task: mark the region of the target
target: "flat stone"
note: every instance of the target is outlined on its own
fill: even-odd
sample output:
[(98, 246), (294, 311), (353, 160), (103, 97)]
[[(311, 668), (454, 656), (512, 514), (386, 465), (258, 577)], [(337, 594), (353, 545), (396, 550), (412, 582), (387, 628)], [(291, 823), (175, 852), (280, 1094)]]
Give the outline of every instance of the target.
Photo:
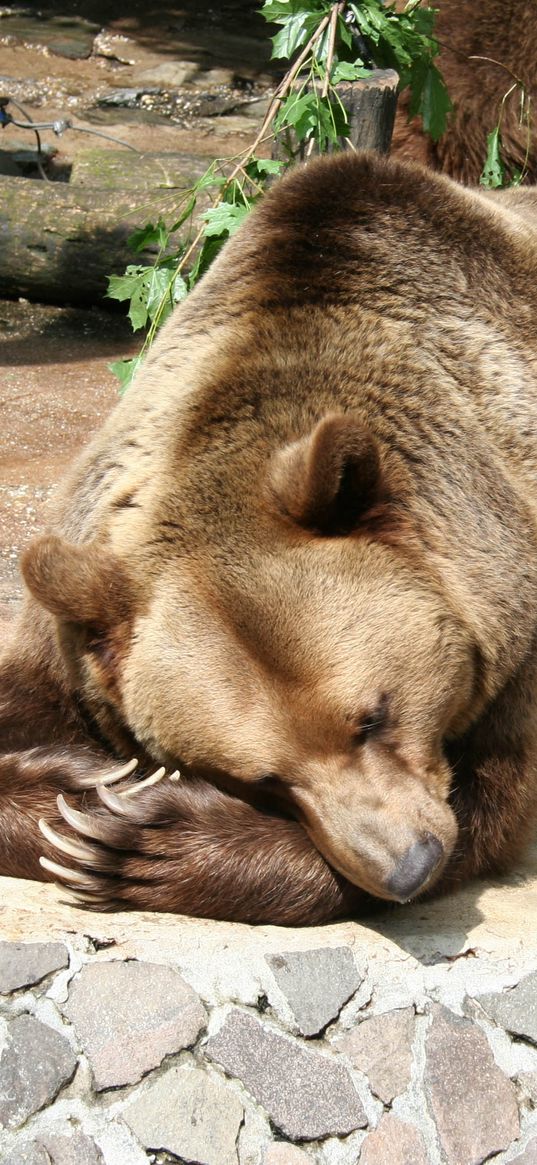
[(305, 1036), (313, 1036), (322, 1031), (330, 1021), (336, 1018), (343, 1006), (361, 985), (362, 979), (357, 970), (351, 950), (347, 947), (333, 948), (319, 948), (315, 950), (284, 952), (266, 956), (266, 960), (280, 989), (288, 1002), (300, 1032)]
[(298, 1148), (286, 1143), (280, 1142), (268, 1146), (263, 1157), (263, 1165), (311, 1165), (311, 1159), (308, 1155)]
[(67, 967), (69, 963), (69, 957), (67, 949), (63, 943), (20, 943), (0, 942), (0, 994), (7, 994), (18, 989), (38, 983), (48, 975), (54, 972)]
[(537, 1165), (537, 1137), (534, 1137), (528, 1144), (523, 1152), (510, 1160), (509, 1165)]
[(206, 1012), (198, 996), (174, 969), (162, 965), (135, 961), (110, 961), (85, 965), (70, 985), (68, 1001), (62, 1007), (64, 1013), (72, 1022), (90, 1063), (96, 1091), (137, 1082), (146, 1073), (161, 1063), (165, 1056), (190, 1046), (194, 1043), (206, 1021)]
[(374, 1094), (387, 1104), (406, 1090), (410, 1082), (412, 1067), (412, 1046), (415, 1029), (415, 1014), (411, 1007), (365, 1018), (352, 1030), (334, 1039), (333, 1046), (347, 1055), (355, 1067), (366, 1074)]
[(482, 995), (477, 997), (477, 1001), (490, 1017), (509, 1032), (537, 1044), (537, 971), (523, 978), (516, 986), (506, 991)]
[(533, 1106), (537, 1106), (537, 1071), (531, 1072), (520, 1072), (517, 1076), (517, 1081), (522, 1088), (529, 1099)]
[(390, 1113), (384, 1113), (376, 1129), (367, 1136), (360, 1154), (360, 1165), (410, 1165), (429, 1165), (429, 1158), (424, 1140), (420, 1132), (414, 1127), (400, 1120)]
[(439, 1005), (432, 1007), (433, 1022), (427, 1036), (426, 1047), (425, 1087), (447, 1165), (479, 1165), (489, 1157), (506, 1149), (519, 1134), (520, 1128), (514, 1086), (496, 1064), (486, 1036), (476, 1024)]
[(148, 82), (162, 86), (167, 86), (173, 88), (179, 88), (194, 77), (197, 71), (197, 65), (191, 61), (176, 61), (158, 63), (138, 73), (136, 78), (141, 82)]
[(41, 1109), (55, 1098), (61, 1088), (73, 1078), (77, 1062), (76, 1057), (65, 1037), (32, 1016), (24, 1013), (8, 1023), (8, 1039), (0, 1060), (0, 1126), (19, 1127), (32, 1114)]
[(50, 1157), (44, 1148), (36, 1142), (28, 1142), (16, 1148), (6, 1157), (2, 1157), (2, 1165), (53, 1165)]
[(236, 1009), (230, 1013), (219, 1032), (209, 1040), (205, 1050), (207, 1055), (221, 1065), (229, 1075), (239, 1078), (257, 1102), (263, 1106), (277, 1129), (292, 1140), (311, 1140), (332, 1135), (345, 1134), (367, 1125), (367, 1118), (349, 1073), (343, 1065), (309, 1047), (304, 1047), (295, 1040), (270, 1030), (251, 1015)]
[(210, 1077), (205, 1071), (195, 1068), (172, 1066), (143, 1092), (121, 1115), (146, 1149), (165, 1150), (197, 1165), (237, 1165), (237, 1139), (244, 1109), (237, 1096), (223, 1083)]
[(72, 1135), (46, 1134), (40, 1134), (40, 1142), (46, 1150), (51, 1160), (53, 1165), (104, 1165), (104, 1158), (98, 1146), (93, 1139), (80, 1132), (75, 1131)]

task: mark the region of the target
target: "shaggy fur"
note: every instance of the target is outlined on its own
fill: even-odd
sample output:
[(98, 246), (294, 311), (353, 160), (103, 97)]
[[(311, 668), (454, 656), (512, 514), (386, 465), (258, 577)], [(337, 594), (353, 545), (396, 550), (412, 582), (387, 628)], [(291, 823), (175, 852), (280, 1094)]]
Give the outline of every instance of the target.
[(401, 95), (395, 126), (392, 151), (399, 159), (423, 162), (467, 184), (477, 183), (484, 166), (487, 136), (497, 124), (502, 100), (517, 77), (525, 84), (531, 103), (531, 126), (529, 141), (526, 126), (520, 122), (520, 90), (513, 92), (504, 105), (501, 124), (504, 159), (511, 174), (527, 165), (529, 182), (537, 182), (537, 131), (534, 110), (537, 97), (537, 7), (533, 0), (483, 0), (478, 4), (471, 0), (434, 0), (438, 12), (435, 34), (441, 46), (439, 62), (454, 108), (447, 131), (436, 144), (422, 134), (417, 119), (408, 124), (408, 93)]
[[(170, 910), (247, 921), (313, 923), (370, 908), (374, 898), (398, 900), (509, 865), (529, 840), (537, 813), (536, 631), (537, 627), (537, 197), (526, 191), (493, 197), (465, 190), (423, 169), (369, 157), (344, 155), (311, 163), (276, 186), (164, 329), (135, 383), (77, 464), (56, 503), (50, 532), (27, 550), (22, 567), (31, 594), (1, 668), (0, 871), (18, 876), (56, 876), (92, 906)], [(159, 763), (184, 775), (137, 791), (134, 779), (97, 797), (90, 784), (133, 755), (147, 773)], [(39, 839), (39, 816), (60, 835)], [(67, 868), (41, 870), (39, 853)]]

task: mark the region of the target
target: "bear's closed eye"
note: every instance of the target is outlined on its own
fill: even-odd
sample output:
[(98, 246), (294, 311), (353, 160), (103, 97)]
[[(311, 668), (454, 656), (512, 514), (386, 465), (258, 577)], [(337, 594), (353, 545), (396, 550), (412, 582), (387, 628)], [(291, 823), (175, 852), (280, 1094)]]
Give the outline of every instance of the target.
[(373, 736), (381, 733), (387, 726), (389, 719), (389, 698), (387, 694), (383, 692), (376, 706), (371, 710), (361, 716), (354, 724), (353, 740), (357, 744), (362, 744)]

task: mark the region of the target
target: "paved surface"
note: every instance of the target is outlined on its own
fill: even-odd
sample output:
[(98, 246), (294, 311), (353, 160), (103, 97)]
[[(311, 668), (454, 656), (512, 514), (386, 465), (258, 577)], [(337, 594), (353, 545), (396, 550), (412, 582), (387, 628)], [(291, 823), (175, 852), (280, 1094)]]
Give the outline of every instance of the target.
[(383, 913), (368, 927), (351, 922), (320, 928), (252, 927), (147, 914), (93, 915), (61, 904), (61, 894), (50, 886), (0, 879), (0, 1160), (6, 1165), (137, 1165), (178, 1162), (217, 1165), (477, 1165), (488, 1160), (536, 1165), (537, 1155), (537, 849), (512, 877), (494, 885), (479, 883), (446, 900)]

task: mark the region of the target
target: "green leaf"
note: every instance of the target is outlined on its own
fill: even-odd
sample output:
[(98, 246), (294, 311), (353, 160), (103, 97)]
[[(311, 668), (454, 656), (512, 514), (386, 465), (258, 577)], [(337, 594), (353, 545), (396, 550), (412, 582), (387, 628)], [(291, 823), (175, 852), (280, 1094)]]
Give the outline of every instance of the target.
[(120, 382), (119, 392), (122, 395), (130, 385), (138, 368), (142, 362), (143, 356), (139, 355), (131, 359), (126, 359), (109, 363), (108, 367)]
[(168, 315), (173, 303), (171, 290), (175, 276), (174, 271), (165, 266), (158, 266), (151, 269), (144, 281), (145, 303), (148, 318), (152, 321), (158, 316), (162, 319), (162, 301), (169, 295), (169, 306)]
[(490, 188), (497, 188), (503, 186), (505, 178), (505, 171), (501, 156), (501, 138), (499, 124), (487, 135), (487, 153), (483, 171), (480, 177), (480, 183), (484, 186)]
[(448, 113), (452, 110), (452, 104), (442, 77), (435, 65), (430, 63), (426, 73), (420, 99), (420, 112), (422, 116), (424, 130), (428, 132), (434, 141), (438, 140), (445, 131)]
[(205, 239), (202, 246), (188, 275), (187, 282), (188, 290), (191, 291), (216, 257), (227, 239), (227, 234), (210, 237)]
[(338, 61), (332, 71), (330, 80), (332, 85), (335, 85), (342, 81), (347, 81), (351, 82), (370, 75), (371, 70), (366, 69), (361, 63), (357, 62), (353, 63), (345, 61)]
[(337, 34), (342, 44), (349, 49), (354, 50), (354, 43), (351, 31), (342, 16), (338, 16)]
[(288, 18), (283, 28), (271, 38), (273, 46), (272, 53), (272, 58), (276, 59), (292, 57), (297, 49), (307, 42), (309, 37), (307, 16), (300, 11), (297, 15)]
[(248, 175), (254, 180), (262, 180), (268, 175), (276, 175), (280, 173), (284, 165), (283, 161), (274, 159), (262, 159), (255, 157), (248, 162), (245, 168)]
[(174, 234), (194, 212), (197, 202), (197, 197), (193, 194), (188, 200), (182, 212), (170, 228), (170, 235)]
[(129, 265), (126, 269), (125, 274), (121, 276), (111, 275), (108, 280), (108, 289), (106, 297), (121, 301), (129, 300), (137, 288), (141, 275), (150, 268), (139, 266)]
[(130, 249), (137, 253), (141, 252), (151, 246), (159, 243), (160, 232), (159, 231), (160, 222), (156, 226), (149, 222), (143, 227), (136, 230), (130, 235), (127, 241)]
[(274, 128), (278, 130), (288, 125), (293, 127), (299, 140), (303, 140), (313, 132), (317, 123), (317, 98), (312, 91), (299, 96), (292, 92), (282, 105), (274, 122)]
[(340, 103), (323, 97), (319, 102), (317, 110), (318, 123), (315, 135), (320, 152), (324, 152), (329, 144), (337, 144), (340, 138), (348, 136), (349, 128), (346, 112)]
[(267, 21), (277, 23), (284, 23), (298, 12), (305, 13), (308, 17), (315, 16), (317, 24), (320, 16), (329, 10), (329, 4), (324, 0), (266, 0), (261, 9), (261, 14)]
[(182, 302), (186, 297), (188, 293), (188, 287), (186, 281), (178, 272), (174, 278), (172, 285), (172, 295), (174, 303)]
[(207, 225), (204, 233), (208, 238), (225, 234), (229, 236), (235, 233), (249, 212), (247, 205), (238, 205), (222, 202), (218, 206), (208, 209), (203, 216)]
[(214, 167), (215, 163), (213, 163), (197, 182), (194, 188), (196, 192), (211, 188), (220, 188), (226, 183), (226, 178), (222, 175), (217, 175), (214, 171)]

